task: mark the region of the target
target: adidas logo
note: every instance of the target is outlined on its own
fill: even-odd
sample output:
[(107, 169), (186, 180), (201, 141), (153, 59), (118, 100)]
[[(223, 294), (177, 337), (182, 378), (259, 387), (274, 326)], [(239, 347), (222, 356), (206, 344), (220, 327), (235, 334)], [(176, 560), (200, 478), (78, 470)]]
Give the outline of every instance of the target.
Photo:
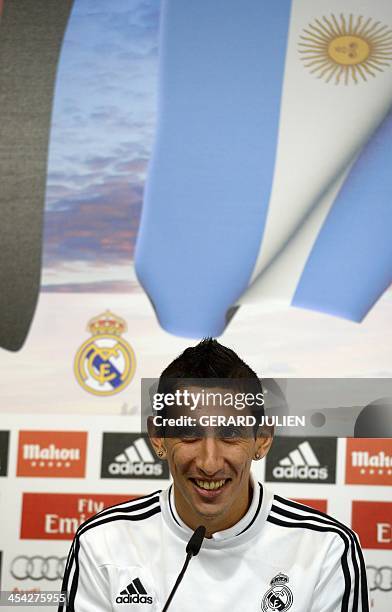
[(279, 465), (274, 468), (272, 472), (275, 479), (291, 479), (296, 478), (300, 479), (325, 480), (328, 478), (328, 466), (321, 467), (319, 462), (309, 442), (306, 441), (299, 444), (297, 448), (292, 451), (285, 457), (279, 461)]
[(152, 604), (153, 602), (153, 598), (147, 594), (147, 592), (141, 582), (139, 578), (135, 578), (125, 589), (120, 592), (120, 593), (116, 598), (116, 603), (120, 604), (124, 603), (127, 604), (131, 603)]
[(120, 454), (115, 457), (113, 462), (109, 463), (108, 470), (112, 475), (158, 476), (162, 475), (163, 470), (162, 463), (156, 461), (144, 438), (140, 437), (134, 441), (132, 445), (128, 447)]

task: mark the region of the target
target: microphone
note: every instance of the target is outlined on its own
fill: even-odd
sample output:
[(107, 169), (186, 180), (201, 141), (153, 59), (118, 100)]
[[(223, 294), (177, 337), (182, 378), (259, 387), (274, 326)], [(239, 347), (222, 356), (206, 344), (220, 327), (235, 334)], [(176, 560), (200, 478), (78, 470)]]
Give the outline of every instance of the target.
[(186, 547), (186, 553), (195, 556), (199, 553), (203, 540), (205, 536), (206, 528), (202, 525), (195, 530), (188, 543)]
[(170, 594), (162, 611), (162, 612), (166, 612), (170, 604), (179, 585), (182, 580), (186, 570), (192, 557), (197, 555), (199, 552), (205, 535), (206, 529), (202, 524), (195, 530), (190, 539), (186, 547), (186, 551), (187, 555), (185, 562)]

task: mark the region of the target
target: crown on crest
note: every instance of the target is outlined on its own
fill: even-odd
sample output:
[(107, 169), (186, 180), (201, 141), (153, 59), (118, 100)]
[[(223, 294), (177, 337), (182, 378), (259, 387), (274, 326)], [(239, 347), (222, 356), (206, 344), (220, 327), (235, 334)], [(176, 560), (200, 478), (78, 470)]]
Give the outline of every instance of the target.
[(90, 320), (87, 327), (90, 332), (94, 335), (101, 335), (106, 334), (119, 336), (127, 330), (127, 326), (125, 320), (115, 315), (107, 309), (105, 312), (95, 317)]
[(280, 585), (284, 585), (288, 583), (290, 581), (289, 580), (288, 576), (281, 573), (280, 573), (274, 577), (270, 582), (271, 586)]

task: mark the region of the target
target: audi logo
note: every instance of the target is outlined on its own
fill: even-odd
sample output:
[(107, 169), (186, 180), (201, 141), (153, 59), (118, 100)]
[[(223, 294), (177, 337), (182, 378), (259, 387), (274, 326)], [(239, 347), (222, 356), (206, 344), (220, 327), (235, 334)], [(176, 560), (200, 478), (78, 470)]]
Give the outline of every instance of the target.
[(369, 586), (369, 590), (372, 591), (379, 590), (385, 592), (392, 591), (392, 567), (384, 566), (378, 568), (374, 566), (367, 566), (367, 575)]
[(18, 556), (13, 561), (11, 567), (10, 572), (14, 579), (19, 580), (24, 580), (28, 579), (35, 580), (43, 580), (43, 579), (51, 581), (62, 579), (64, 573), (67, 557), (60, 558), (53, 556), (44, 557), (40, 556), (26, 557), (28, 556)]

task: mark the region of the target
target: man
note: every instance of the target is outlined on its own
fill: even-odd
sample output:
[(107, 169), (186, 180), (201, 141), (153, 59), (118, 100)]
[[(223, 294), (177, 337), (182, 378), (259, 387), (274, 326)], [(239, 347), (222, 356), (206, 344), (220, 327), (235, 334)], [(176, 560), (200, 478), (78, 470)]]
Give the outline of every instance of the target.
[[(198, 555), (192, 560), (170, 606), (171, 611), (244, 612), (277, 610), (297, 612), (369, 611), (364, 561), (356, 535), (343, 524), (321, 512), (272, 494), (252, 477), (250, 470), (252, 462), (265, 456), (272, 443), (271, 431), (253, 424), (246, 428), (236, 416), (262, 416), (263, 409), (254, 402), (249, 409), (237, 408), (237, 398), (245, 399), (244, 388), (257, 400), (261, 386), (256, 374), (231, 350), (209, 338), (195, 347), (186, 349), (161, 375), (158, 391), (163, 391), (168, 403), (159, 420), (150, 421), (150, 438), (158, 457), (168, 460), (173, 482), (168, 489), (107, 509), (85, 522), (78, 530), (69, 555), (63, 583), (69, 599), (66, 610), (80, 612), (111, 610), (162, 610), (184, 562), (186, 546), (194, 530), (202, 524), (207, 531)], [(177, 425), (185, 414), (184, 405), (192, 407), (195, 424)], [(175, 389), (182, 400), (182, 406), (169, 404), (168, 397)], [(216, 403), (201, 400), (208, 391), (221, 400)], [(197, 398), (196, 405), (184, 401)]]

